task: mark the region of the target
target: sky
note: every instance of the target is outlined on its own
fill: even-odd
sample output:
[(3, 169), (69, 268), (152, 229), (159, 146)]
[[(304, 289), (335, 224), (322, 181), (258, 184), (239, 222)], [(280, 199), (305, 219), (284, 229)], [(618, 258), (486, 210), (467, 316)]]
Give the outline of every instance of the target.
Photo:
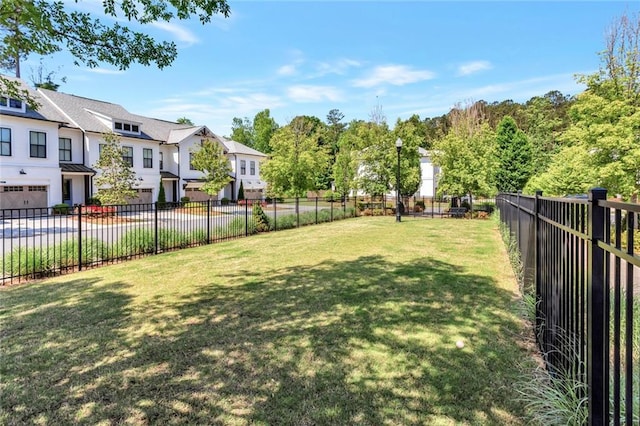
[[(312, 115), (324, 120), (331, 109), (340, 109), (346, 122), (356, 119), (368, 120), (373, 109), (379, 106), (390, 125), (416, 114), (423, 118), (444, 115), (455, 105), (481, 100), (489, 102), (510, 100), (522, 102), (555, 89), (572, 96), (585, 89), (576, 80), (575, 75), (596, 73), (601, 63), (599, 53), (605, 48), (605, 33), (617, 17), (640, 12), (640, 2), (502, 1), (256, 1), (230, 0), (231, 14), (229, 18), (217, 17), (204, 26), (196, 19), (144, 26), (134, 24), (133, 29), (144, 31), (159, 40), (175, 41), (179, 55), (171, 66), (162, 70), (135, 64), (123, 72), (107, 65), (92, 69), (73, 65), (73, 58), (65, 51), (43, 59), (46, 70), (55, 72), (54, 80), (67, 77), (59, 90), (66, 93), (120, 104), (132, 113), (173, 121), (186, 117), (220, 135), (230, 135), (233, 117), (251, 118), (267, 107), (278, 124), (284, 125), (297, 115)], [(22, 77), (30, 84), (40, 58), (32, 56), (22, 67)], [(84, 0), (77, 6), (100, 14), (100, 2)]]

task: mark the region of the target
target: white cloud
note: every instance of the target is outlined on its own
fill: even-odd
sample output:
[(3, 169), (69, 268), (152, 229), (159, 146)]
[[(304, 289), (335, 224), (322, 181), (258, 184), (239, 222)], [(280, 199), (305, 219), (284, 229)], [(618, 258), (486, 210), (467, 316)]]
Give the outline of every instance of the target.
[(473, 74), (481, 71), (488, 70), (493, 68), (492, 64), (488, 61), (475, 61), (463, 64), (458, 67), (458, 76), (465, 76)]
[(343, 97), (341, 92), (334, 87), (328, 86), (298, 85), (289, 87), (286, 91), (288, 97), (295, 102), (321, 102), (326, 100), (336, 102), (341, 101)]
[(361, 62), (351, 59), (346, 58), (342, 58), (332, 62), (319, 62), (317, 65), (317, 73), (311, 78), (321, 77), (325, 75), (332, 74), (342, 75), (346, 73), (350, 68), (356, 68), (362, 66)]
[(385, 84), (389, 84), (397, 86), (401, 86), (421, 81), (433, 79), (436, 74), (428, 70), (416, 70), (404, 65), (386, 65), (376, 67), (367, 77), (354, 80), (352, 84), (356, 87), (362, 87), (369, 88)]
[(291, 76), (296, 74), (297, 70), (296, 65), (292, 64), (282, 66), (277, 70), (277, 74), (281, 76)]
[(162, 30), (170, 33), (174, 38), (188, 46), (199, 43), (200, 41), (196, 35), (184, 27), (180, 25), (172, 23), (161, 21), (151, 23), (151, 25)]

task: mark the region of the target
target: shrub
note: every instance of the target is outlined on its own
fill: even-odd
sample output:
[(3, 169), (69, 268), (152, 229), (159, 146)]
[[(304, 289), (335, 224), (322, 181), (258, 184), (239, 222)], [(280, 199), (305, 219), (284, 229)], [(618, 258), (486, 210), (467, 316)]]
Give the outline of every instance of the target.
[(90, 197), (87, 201), (86, 203), (87, 205), (100, 206), (102, 205), (101, 202), (98, 198), (94, 197)]
[(269, 219), (262, 207), (260, 203), (254, 203), (252, 210), (252, 216), (255, 223), (256, 231), (259, 232), (265, 232), (269, 230)]
[(181, 204), (182, 203), (188, 203), (190, 200), (190, 198), (186, 196), (182, 197), (180, 199)]
[(336, 195), (333, 191), (329, 190), (326, 190), (324, 194), (324, 200), (327, 202), (334, 202), (336, 197)]
[(155, 250), (155, 234), (152, 230), (144, 229), (133, 229), (123, 234), (117, 244), (116, 251), (119, 257), (126, 257), (149, 253), (153, 253)]
[(238, 201), (243, 200), (245, 200), (244, 190), (243, 186), (243, 182), (241, 180), (238, 192), (238, 196), (237, 197)]
[(423, 200), (419, 200), (415, 202), (415, 206), (418, 206), (422, 208), (423, 211), (425, 208), (425, 202)]
[(160, 184), (158, 197), (157, 204), (157, 208), (162, 209), (166, 208), (166, 196), (164, 186), (161, 180)]
[[(74, 239), (64, 241), (50, 249), (51, 250), (50, 257), (52, 257), (57, 267), (69, 267), (76, 266), (80, 263), (78, 257), (78, 241)], [(86, 265), (104, 261), (110, 258), (108, 245), (99, 240), (91, 238), (84, 238), (81, 240), (82, 254), (82, 264)]]
[(4, 277), (24, 275), (46, 274), (55, 268), (55, 264), (51, 255), (51, 250), (46, 249), (21, 247), (15, 249), (8, 253), (3, 257), (3, 265)]
[(221, 205), (225, 206), (229, 205), (230, 201), (229, 198), (225, 197), (224, 196), (221, 200)]
[(413, 210), (417, 213), (421, 213), (424, 209), (424, 207), (419, 206), (421, 205), (415, 204)]
[(297, 225), (295, 213), (282, 216), (278, 216), (277, 219), (274, 224), (274, 227), (277, 226), (277, 230), (294, 229)]
[(52, 207), (52, 212), (53, 214), (62, 215), (66, 215), (70, 213), (70, 211), (71, 207), (69, 205), (62, 203), (58, 204), (57, 204)]
[(99, 218), (115, 216), (116, 212), (116, 207), (112, 206), (106, 206), (89, 205), (85, 206), (80, 206), (80, 213), (87, 216)]

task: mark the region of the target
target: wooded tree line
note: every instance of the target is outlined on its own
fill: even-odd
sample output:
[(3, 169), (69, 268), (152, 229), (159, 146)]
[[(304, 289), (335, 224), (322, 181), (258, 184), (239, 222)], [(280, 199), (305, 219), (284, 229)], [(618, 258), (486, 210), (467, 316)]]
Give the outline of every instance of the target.
[[(337, 109), (330, 110), (324, 122), (317, 117), (299, 116), (281, 127), (271, 116), (267, 108), (253, 118), (233, 118), (231, 138), (269, 154), (271, 159), (264, 167), (265, 178), (276, 195), (298, 196), (309, 190), (334, 188), (339, 195), (359, 190), (372, 195), (384, 194), (395, 187), (396, 163), (395, 139), (400, 138), (404, 141), (401, 159), (401, 193), (405, 196), (413, 195), (421, 184), (419, 147), (431, 151), (435, 163), (441, 167), (438, 194), (492, 196), (497, 192), (522, 190), (528, 194), (541, 189), (545, 195), (557, 196), (586, 193), (592, 187), (600, 186), (627, 200), (637, 200), (640, 190), (640, 15), (624, 15), (613, 23), (605, 38), (606, 48), (601, 54), (601, 67), (597, 73), (575, 77), (587, 89), (574, 97), (555, 90), (520, 103), (509, 100), (490, 103), (481, 100), (458, 105), (442, 116), (423, 118), (415, 115), (390, 127), (379, 109), (373, 111), (369, 120), (354, 120), (345, 124), (343, 114)], [(314, 162), (305, 162), (306, 155)]]

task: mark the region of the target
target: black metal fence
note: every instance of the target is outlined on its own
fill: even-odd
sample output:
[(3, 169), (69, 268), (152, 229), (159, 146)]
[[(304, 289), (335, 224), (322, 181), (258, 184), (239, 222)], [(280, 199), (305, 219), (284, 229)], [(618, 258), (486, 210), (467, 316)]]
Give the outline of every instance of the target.
[(60, 274), (173, 250), (248, 236), (259, 232), (276, 231), (337, 220), (356, 216), (356, 199), (331, 200), (305, 199), (273, 199), (269, 203), (259, 200), (244, 200), (237, 203), (224, 203), (210, 200), (202, 202), (137, 204), (109, 206), (85, 206), (0, 210), (0, 222), (2, 226), (1, 265), (2, 275), (0, 283), (5, 284)]
[(605, 189), (593, 189), (587, 198), (548, 198), (539, 193), (533, 198), (519, 194), (500, 194), (497, 199), (500, 218), (516, 239), (522, 257), (525, 287), (536, 294), (536, 331), (537, 341), (551, 374), (568, 374), (587, 384), (585, 397), (588, 405), (589, 423), (595, 425), (640, 424), (640, 232), (638, 221), (640, 214), (640, 205), (607, 200)]

